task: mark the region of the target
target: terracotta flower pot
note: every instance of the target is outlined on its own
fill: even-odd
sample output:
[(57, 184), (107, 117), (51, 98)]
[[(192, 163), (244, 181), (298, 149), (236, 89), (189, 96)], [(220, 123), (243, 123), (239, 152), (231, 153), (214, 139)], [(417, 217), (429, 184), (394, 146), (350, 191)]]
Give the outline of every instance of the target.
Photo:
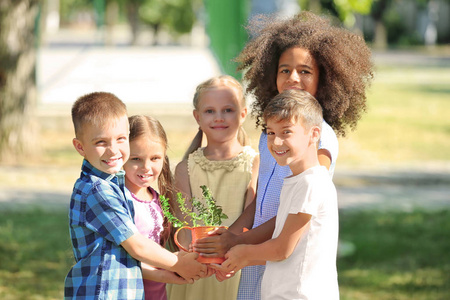
[[(219, 227), (215, 226), (207, 226), (189, 227), (185, 226), (180, 228), (175, 232), (174, 238), (176, 245), (181, 249), (187, 252), (189, 252), (189, 250), (178, 241), (178, 234), (183, 230), (189, 230), (191, 231), (192, 239), (192, 243), (193, 243), (198, 239), (200, 239), (208, 236), (208, 232), (209, 232)], [(226, 259), (223, 257), (205, 257), (199, 256), (197, 259), (198, 262), (207, 264), (210, 263), (221, 264)]]

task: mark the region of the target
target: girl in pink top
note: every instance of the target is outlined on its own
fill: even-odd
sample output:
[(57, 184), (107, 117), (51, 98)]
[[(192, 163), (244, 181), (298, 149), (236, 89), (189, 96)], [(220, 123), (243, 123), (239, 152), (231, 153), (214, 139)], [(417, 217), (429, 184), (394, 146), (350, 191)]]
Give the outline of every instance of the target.
[[(167, 135), (158, 120), (148, 116), (135, 115), (129, 118), (130, 126), (130, 157), (124, 166), (126, 174), (126, 186), (132, 194), (135, 214), (134, 219), (137, 227), (141, 234), (164, 246), (169, 239), (171, 231), (171, 226), (163, 215), (158, 192), (151, 187), (152, 183), (157, 183), (160, 193), (171, 199), (175, 194), (168, 156), (166, 155), (167, 145)], [(142, 264), (144, 283), (145, 299), (160, 300), (167, 300), (165, 283), (182, 284), (186, 282), (174, 273), (169, 271)]]

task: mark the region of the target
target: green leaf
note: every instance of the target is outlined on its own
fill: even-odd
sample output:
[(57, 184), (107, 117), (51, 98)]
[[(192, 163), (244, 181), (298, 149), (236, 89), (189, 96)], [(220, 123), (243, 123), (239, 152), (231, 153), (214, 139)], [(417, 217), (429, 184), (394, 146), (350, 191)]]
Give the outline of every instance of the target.
[[(178, 192), (176, 201), (179, 206), (181, 212), (192, 220), (193, 227), (204, 225), (207, 226), (218, 226), (222, 224), (222, 220), (229, 217), (225, 214), (224, 214), (221, 206), (217, 205), (210, 190), (205, 185), (201, 186), (203, 199), (205, 200), (206, 205), (201, 201), (194, 197), (189, 200), (192, 205), (193, 209), (191, 210), (186, 207), (186, 201), (182, 194)], [(162, 195), (160, 196), (163, 213), (170, 222), (176, 227), (188, 226), (190, 224), (185, 220), (180, 220), (170, 212), (170, 208), (169, 199)]]

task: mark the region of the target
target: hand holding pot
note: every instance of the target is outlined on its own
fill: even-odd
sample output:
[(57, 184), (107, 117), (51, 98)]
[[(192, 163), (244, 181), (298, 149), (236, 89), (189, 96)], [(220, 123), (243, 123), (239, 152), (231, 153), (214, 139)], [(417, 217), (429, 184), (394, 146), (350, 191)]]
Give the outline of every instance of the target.
[(195, 252), (200, 253), (201, 256), (210, 258), (215, 257), (224, 257), (228, 250), (235, 245), (236, 235), (234, 234), (225, 227), (220, 227), (208, 232), (208, 235), (193, 242), (193, 248)]
[[(179, 248), (185, 251), (190, 251), (183, 244), (178, 241), (178, 235), (184, 230), (190, 230), (192, 233), (192, 242), (195, 244), (197, 240), (208, 236), (213, 237), (210, 232), (215, 232), (220, 230), (220, 232), (227, 231), (225, 227), (219, 227), (219, 228), (212, 226), (200, 226), (196, 227), (183, 227), (177, 230), (174, 237), (175, 242)], [(224, 260), (224, 257), (217, 255), (200, 255), (197, 259), (199, 262), (208, 264), (209, 263), (221, 264)], [(194, 252), (199, 253), (195, 247), (193, 247)]]
[(193, 283), (194, 281), (204, 277), (205, 274), (207, 274), (207, 266), (197, 261), (198, 254), (194, 252), (189, 253), (181, 251), (177, 253), (178, 260), (173, 269), (178, 274), (185, 279), (189, 283)]

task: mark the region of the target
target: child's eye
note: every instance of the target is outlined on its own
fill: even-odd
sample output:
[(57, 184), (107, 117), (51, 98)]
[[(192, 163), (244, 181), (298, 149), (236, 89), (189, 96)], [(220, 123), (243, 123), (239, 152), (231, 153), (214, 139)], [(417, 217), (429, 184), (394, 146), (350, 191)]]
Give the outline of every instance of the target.
[(214, 110), (209, 109), (204, 112), (208, 114), (213, 113), (213, 111)]
[(124, 135), (123, 137), (119, 137), (118, 140), (119, 141), (126, 141), (127, 139)]
[(98, 141), (97, 142), (96, 140), (95, 145), (99, 146), (103, 146), (107, 143), (105, 141), (101, 140)]
[(283, 134), (289, 134), (292, 132), (290, 130), (287, 130), (283, 131)]
[(226, 109), (225, 108), (224, 112), (229, 113), (234, 111), (230, 108)]
[(280, 73), (287, 74), (289, 73), (289, 70), (287, 69), (282, 69), (280, 72)]
[(155, 162), (161, 159), (161, 157), (157, 156), (159, 157), (152, 157), (151, 160)]

